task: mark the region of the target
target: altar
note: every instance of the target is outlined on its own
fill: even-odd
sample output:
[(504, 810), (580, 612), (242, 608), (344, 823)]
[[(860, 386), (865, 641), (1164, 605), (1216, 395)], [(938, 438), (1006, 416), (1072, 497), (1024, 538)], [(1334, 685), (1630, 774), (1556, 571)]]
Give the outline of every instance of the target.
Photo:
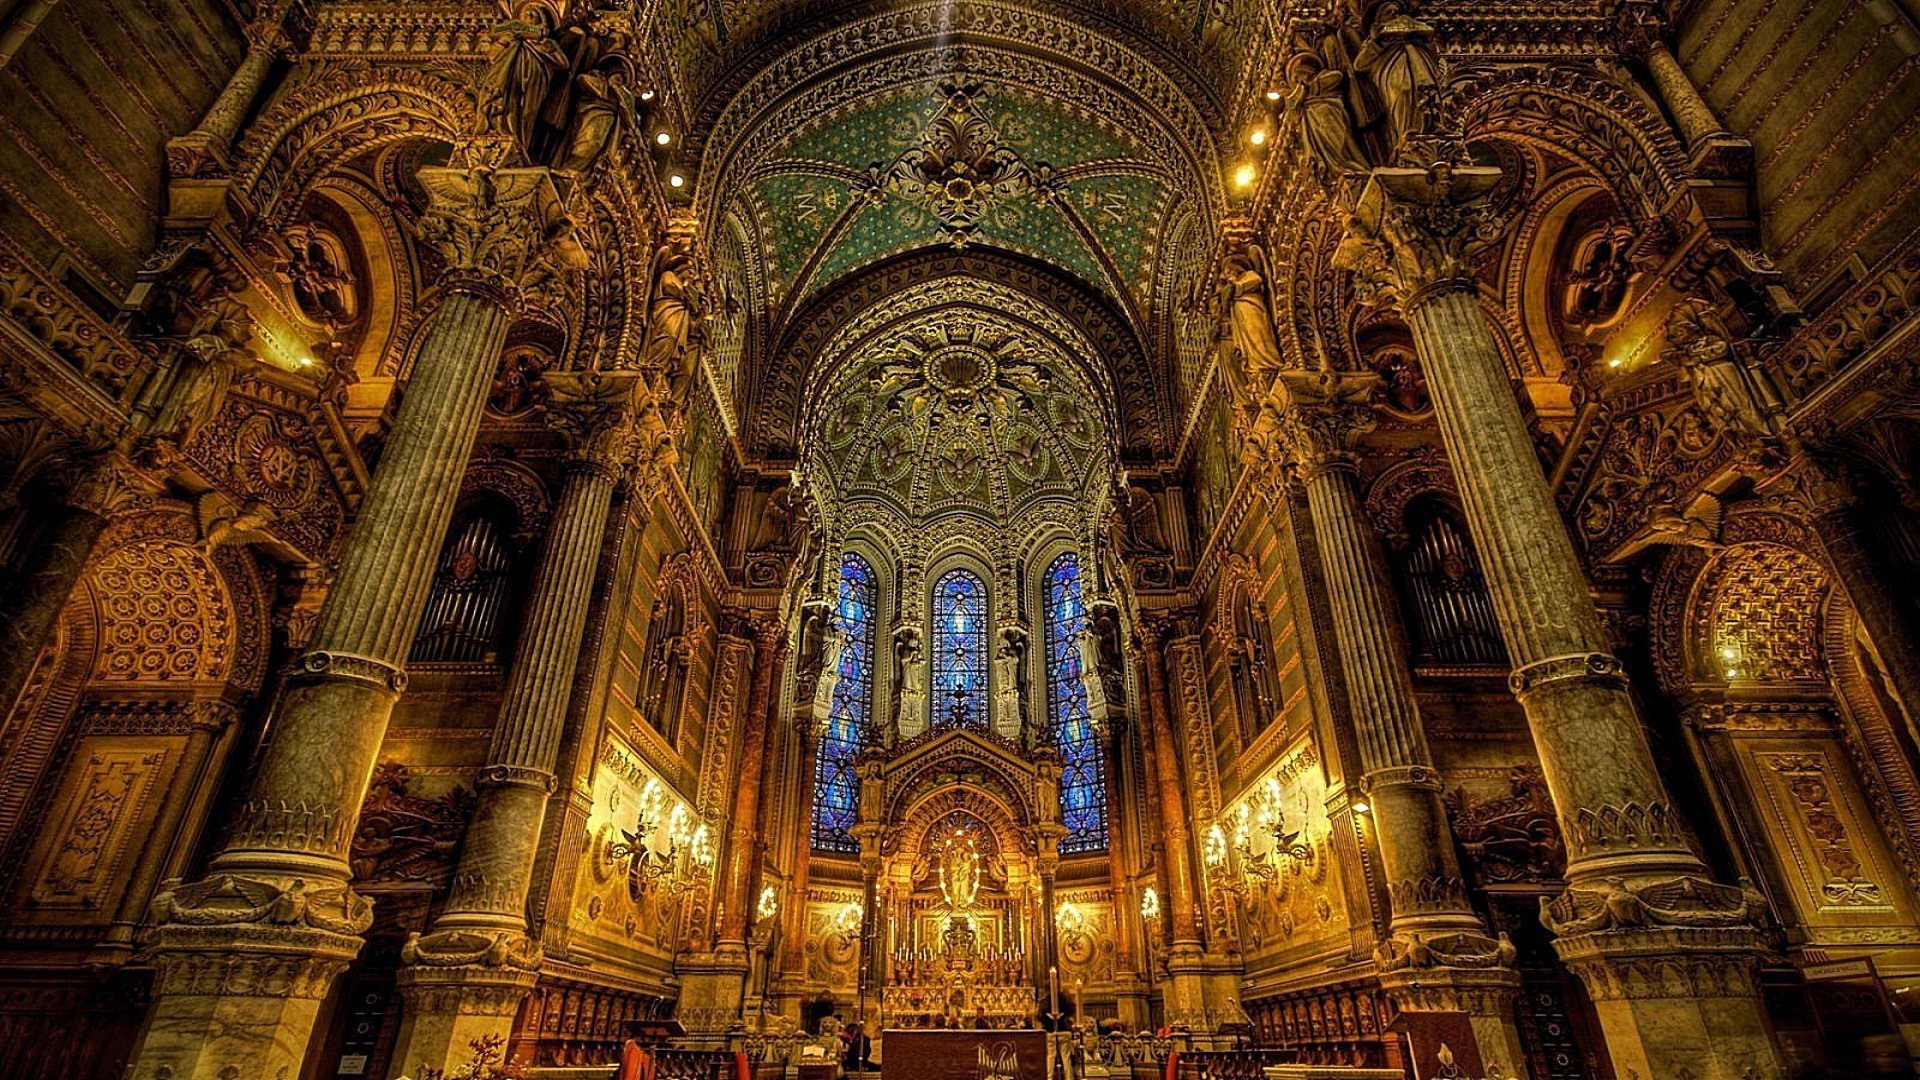
[(883, 1031), (882, 1080), (1047, 1080), (1047, 1033), (1031, 1029), (993, 1030), (955, 1030), (891, 1029)]

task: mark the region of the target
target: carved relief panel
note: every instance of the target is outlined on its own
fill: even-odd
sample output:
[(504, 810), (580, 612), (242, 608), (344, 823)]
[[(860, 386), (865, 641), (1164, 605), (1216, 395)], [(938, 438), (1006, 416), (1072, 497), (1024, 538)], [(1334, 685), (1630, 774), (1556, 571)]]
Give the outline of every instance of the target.
[(88, 915), (87, 921), (103, 921), (113, 913), (135, 847), (174, 766), (183, 738), (158, 735), (138, 737), (88, 736), (79, 743), (58, 796), (52, 827), (43, 831), (27, 879), (33, 882), (26, 898), (36, 907), (68, 909)]
[(1857, 784), (1844, 750), (1835, 739), (1755, 739), (1738, 741), (1740, 766), (1759, 806), (1788, 892), (1787, 899), (1814, 942), (1833, 944), (1876, 944), (1920, 940), (1913, 928), (1913, 906), (1903, 878)]

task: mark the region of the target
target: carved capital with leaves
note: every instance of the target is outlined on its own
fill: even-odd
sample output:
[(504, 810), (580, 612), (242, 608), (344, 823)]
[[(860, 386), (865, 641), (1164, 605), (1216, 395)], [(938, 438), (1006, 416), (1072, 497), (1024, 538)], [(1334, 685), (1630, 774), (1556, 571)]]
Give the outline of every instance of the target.
[(421, 169), (419, 178), (430, 202), (414, 226), (421, 239), (434, 247), (446, 262), (447, 288), (488, 298), (509, 307), (519, 304), (524, 292), (578, 276), (586, 255), (572, 234), (573, 222), (566, 214), (548, 169), (540, 168), (503, 169), (434, 167)]
[(1348, 220), (1349, 233), (1336, 253), (1336, 264), (1354, 273), (1356, 291), (1364, 300), (1388, 290), (1402, 307), (1411, 310), (1434, 292), (1471, 287), (1473, 259), (1500, 236), (1504, 220), (1486, 198), (1502, 176), (1497, 167), (1455, 166), (1442, 160), (1424, 169), (1384, 168), (1373, 171)]
[(1379, 378), (1374, 373), (1328, 372), (1284, 372), (1275, 383), (1282, 403), (1277, 414), (1278, 422), (1276, 448), (1283, 454), (1286, 465), (1298, 472), (1303, 480), (1310, 480), (1327, 470), (1353, 467), (1352, 439), (1375, 426), (1377, 419), (1368, 402)]

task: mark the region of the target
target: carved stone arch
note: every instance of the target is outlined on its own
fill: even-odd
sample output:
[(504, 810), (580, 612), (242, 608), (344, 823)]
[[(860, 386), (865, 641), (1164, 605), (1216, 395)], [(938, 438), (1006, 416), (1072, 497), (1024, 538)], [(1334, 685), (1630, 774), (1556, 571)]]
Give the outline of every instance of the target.
[(1824, 564), (1805, 550), (1771, 541), (1735, 542), (1714, 554), (1699, 571), (1692, 590), (1684, 639), (1686, 670), (1694, 684), (1786, 684), (1821, 685), (1827, 672), (1821, 627), (1830, 580)]
[(954, 813), (967, 813), (983, 823), (1002, 854), (1015, 853), (1024, 857), (1035, 853), (1028, 831), (1029, 818), (1018, 807), (984, 788), (964, 788), (957, 785), (949, 785), (918, 794), (911, 802), (890, 807), (888, 820), (900, 822), (889, 833), (883, 846), (888, 853), (917, 861), (925, 852), (925, 845), (933, 828)]
[(1688, 169), (1685, 148), (1665, 120), (1640, 97), (1598, 72), (1567, 65), (1468, 68), (1446, 88), (1443, 108), (1452, 122), (1472, 141), (1510, 139), (1540, 144), (1594, 169), (1624, 213), (1637, 222), (1657, 221), (1682, 194)]
[(1423, 495), (1437, 495), (1456, 507), (1459, 503), (1459, 492), (1451, 469), (1442, 452), (1433, 447), (1425, 447), (1385, 470), (1369, 485), (1364, 498), (1364, 514), (1377, 535), (1387, 546), (1397, 547), (1406, 540), (1407, 509), (1412, 502)]
[(703, 217), (713, 217), (718, 194), (734, 190), (740, 172), (752, 169), (748, 147), (765, 141), (764, 130), (793, 130), (793, 118), (810, 119), (842, 103), (906, 84), (933, 86), (957, 70), (981, 81), (1011, 85), (1083, 105), (1124, 125), (1201, 198), (1210, 225), (1224, 202), (1213, 99), (1195, 84), (1169, 76), (1170, 70), (1081, 18), (1006, 4), (1001, 0), (950, 0), (903, 9), (895, 5), (859, 12), (797, 41), (791, 36), (773, 38), (763, 53), (735, 66), (707, 95), (690, 128), (689, 147), (703, 162), (696, 203)]
[[(1082, 285), (1024, 258), (996, 252), (925, 249), (868, 267), (810, 302), (780, 331), (766, 355), (773, 358), (773, 369), (746, 379), (754, 395), (747, 416), (746, 442), (750, 451), (792, 453), (797, 443), (804, 390), (819, 378), (815, 370), (848, 326), (902, 291), (945, 279), (974, 281), (1026, 297), (1048, 313), (1066, 339), (1080, 338), (1089, 346), (1066, 354), (1086, 365), (1096, 387), (1110, 390), (1120, 429), (1141, 431), (1141, 447), (1161, 455), (1169, 449), (1169, 423), (1158, 381), (1136, 335), (1110, 305)], [(1141, 450), (1124, 444), (1121, 451), (1137, 453)]]
[(1272, 297), (1276, 318), (1276, 331), (1282, 354), (1293, 366), (1310, 371), (1326, 366), (1350, 370), (1358, 367), (1355, 337), (1355, 318), (1362, 308), (1353, 298), (1350, 273), (1335, 265), (1335, 253), (1345, 235), (1345, 213), (1337, 208), (1320, 184), (1296, 184), (1287, 186), (1287, 205), (1275, 213), (1275, 220), (1284, 223), (1285, 233), (1267, 252), (1273, 265)]
[(544, 481), (528, 466), (503, 454), (482, 452), (470, 461), (462, 481), (459, 499), (464, 501), (483, 492), (490, 492), (505, 501), (514, 510), (516, 517), (514, 532), (522, 537), (535, 538), (543, 535), (551, 507), (551, 500)]
[(362, 303), (358, 345), (350, 366), (359, 377), (393, 374), (380, 369), (399, 351), (395, 346), (417, 319), (419, 292), (408, 239), (400, 222), (380, 194), (358, 177), (337, 174), (326, 177), (314, 186), (309, 196), (328, 200), (352, 224), (366, 274), (363, 300), (391, 298), (391, 303)]
[(55, 625), (53, 637), (41, 654), (22, 693), (0, 730), (0, 852), (15, 850), (26, 838), (18, 828), (49, 764), (53, 760), (80, 701), (89, 674), (98, 663), (99, 611), (93, 588), (83, 576)]
[(453, 80), (423, 68), (384, 68), (376, 78), (371, 68), (360, 65), (323, 66), (273, 101), (245, 132), (235, 149), (237, 186), (256, 205), (261, 221), (269, 227), (283, 226), (299, 204), (299, 197), (342, 162), (382, 145), (411, 139), (451, 143), (465, 130), (473, 113), (472, 97)]
[(1558, 376), (1571, 365), (1563, 352), (1559, 321), (1554, 315), (1555, 289), (1566, 281), (1566, 269), (1560, 258), (1567, 228), (1574, 215), (1595, 198), (1610, 199), (1610, 193), (1600, 179), (1585, 174), (1558, 179), (1530, 199), (1507, 241), (1511, 256), (1504, 260), (1500, 288), (1503, 298), (1504, 321), (1518, 330), (1522, 356), (1534, 359), (1532, 374)]

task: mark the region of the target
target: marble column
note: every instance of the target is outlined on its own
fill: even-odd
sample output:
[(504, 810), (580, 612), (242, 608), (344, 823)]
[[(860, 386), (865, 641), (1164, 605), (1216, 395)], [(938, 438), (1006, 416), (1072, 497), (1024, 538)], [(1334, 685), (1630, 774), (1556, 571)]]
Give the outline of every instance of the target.
[(1206, 1027), (1203, 940), (1197, 906), (1198, 890), (1187, 804), (1179, 768), (1181, 759), (1172, 723), (1163, 636), (1173, 628), (1169, 620), (1148, 621), (1141, 635), (1140, 647), (1147, 672), (1148, 714), (1164, 846), (1166, 890), (1164, 913), (1171, 930), (1171, 947), (1168, 958), (1169, 981), (1162, 1001), (1168, 1020), (1199, 1029)]
[(1568, 889), (1543, 910), (1543, 921), (1557, 934), (1556, 949), (1593, 997), (1616, 1072), (1720, 1080), (1775, 1076), (1779, 1070), (1756, 987), (1756, 939), (1743, 890), (1711, 880), (1659, 775), (1619, 661), (1612, 655), (1578, 559), (1540, 465), (1505, 364), (1480, 306), (1470, 260), (1475, 251), (1499, 236), (1499, 223), (1485, 199), (1500, 176), (1496, 168), (1377, 169), (1358, 200), (1341, 257), (1365, 287), (1390, 286), (1406, 314), (1514, 670), (1509, 682), (1527, 717), (1568, 851)]
[(1404, 634), (1377, 543), (1363, 517), (1350, 438), (1372, 427), (1375, 417), (1368, 403), (1376, 376), (1328, 373), (1284, 373), (1280, 378), (1279, 448), (1305, 488), (1363, 769), (1362, 789), (1370, 802), (1381, 868), (1391, 902), (1389, 933), (1376, 950), (1382, 984), (1402, 1011), (1457, 1011), (1470, 1016), (1483, 1064), (1525, 1077), (1526, 1057), (1513, 1020), (1512, 1002), (1519, 985), (1509, 944), (1493, 940), (1469, 902), (1414, 693)]
[(759, 842), (761, 781), (767, 756), (772, 713), (775, 708), (774, 674), (782, 644), (779, 626), (768, 619), (754, 623), (754, 672), (749, 695), (747, 722), (743, 731), (738, 786), (734, 800), (718, 937), (719, 949), (745, 949), (753, 899), (749, 894)]
[(193, 884), (168, 883), (154, 901), (154, 1000), (147, 1032), (128, 1073), (133, 1080), (221, 1080), (225, 1077), (297, 1075), (321, 1002), (354, 955), (371, 920), (370, 903), (350, 889), (347, 857), (356, 820), (393, 705), (407, 682), (402, 666), (419, 621), (522, 280), (548, 260), (561, 216), (551, 181), (543, 168), (482, 172), (429, 167), (420, 176), (431, 201), (417, 228), (448, 260), (441, 302), (414, 364), (395, 426), (353, 525), (311, 641), (284, 690), (248, 794), (234, 810), (225, 847)]
[(284, 2), (267, 4), (259, 17), (245, 29), (248, 49), (218, 96), (192, 131), (168, 141), (167, 148), (170, 169), (176, 177), (226, 172), (231, 144), (258, 98), (274, 62), (293, 46), (285, 25), (294, 4)]
[(1732, 140), (1732, 136), (1718, 118), (1673, 53), (1667, 42), (1668, 22), (1663, 5), (1655, 0), (1630, 0), (1620, 5), (1616, 14), (1619, 44), (1624, 55), (1643, 62), (1661, 103), (1665, 106), (1689, 149), (1696, 152), (1718, 140)]
[(634, 446), (630, 392), (583, 393), (561, 386), (551, 417), (567, 430), (573, 444), (523, 622), (486, 765), (479, 775), (477, 799), (445, 905), (429, 932), (406, 943), (397, 984), (406, 1005), (393, 1059), (404, 1072), (432, 1068), (453, 1072), (467, 1061), (472, 1041), (493, 1034), (505, 1039), (521, 1001), (534, 984), (542, 958), (541, 945), (529, 937), (525, 911), (570, 699), (613, 493)]

